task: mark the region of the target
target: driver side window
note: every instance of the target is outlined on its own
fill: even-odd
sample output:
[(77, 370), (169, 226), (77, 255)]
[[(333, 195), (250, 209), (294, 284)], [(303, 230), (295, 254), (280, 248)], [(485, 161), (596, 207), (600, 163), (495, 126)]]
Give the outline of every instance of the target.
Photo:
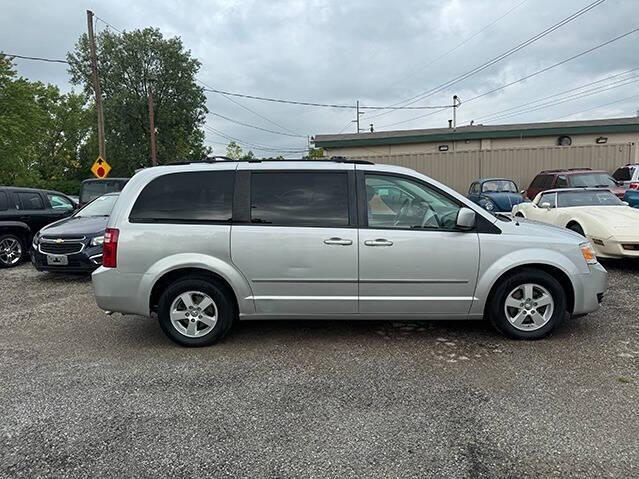
[(370, 228), (431, 229), (454, 229), (460, 205), (446, 196), (427, 186), (405, 178), (394, 176), (367, 174), (365, 178), (368, 224)]

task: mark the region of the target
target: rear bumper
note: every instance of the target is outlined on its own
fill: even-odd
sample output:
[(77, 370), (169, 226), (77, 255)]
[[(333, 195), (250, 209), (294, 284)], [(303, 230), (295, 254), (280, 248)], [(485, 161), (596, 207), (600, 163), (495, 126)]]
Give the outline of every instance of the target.
[(143, 274), (122, 273), (113, 268), (108, 268), (100, 267), (92, 273), (92, 281), (94, 288), (95, 298), (98, 306), (105, 311), (111, 311), (129, 314), (136, 314), (145, 316), (149, 316), (149, 297), (148, 292), (142, 291), (143, 287)]
[(572, 316), (580, 316), (598, 310), (608, 286), (608, 274), (603, 266), (598, 263), (593, 265), (589, 265), (590, 273), (582, 274), (574, 276), (575, 282), (575, 302)]

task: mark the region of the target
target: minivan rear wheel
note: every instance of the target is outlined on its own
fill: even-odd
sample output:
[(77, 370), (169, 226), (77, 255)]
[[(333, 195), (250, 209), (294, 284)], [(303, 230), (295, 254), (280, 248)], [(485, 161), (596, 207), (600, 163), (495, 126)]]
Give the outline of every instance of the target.
[(160, 326), (170, 339), (183, 346), (194, 347), (212, 345), (223, 337), (231, 328), (235, 314), (233, 306), (225, 290), (214, 283), (204, 279), (183, 279), (178, 280), (167, 287), (160, 297), (158, 308), (158, 315)]
[(565, 316), (567, 303), (566, 294), (560, 283), (545, 271), (530, 269), (521, 271), (503, 280), (495, 289), (488, 311), (490, 320), (497, 330), (509, 337), (517, 339), (539, 339), (546, 336), (561, 323)]

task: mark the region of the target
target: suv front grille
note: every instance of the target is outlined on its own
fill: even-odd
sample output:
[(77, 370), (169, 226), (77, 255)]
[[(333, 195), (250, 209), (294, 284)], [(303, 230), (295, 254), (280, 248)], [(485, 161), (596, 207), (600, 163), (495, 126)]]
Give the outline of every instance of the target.
[(40, 242), (40, 251), (43, 253), (64, 255), (73, 254), (81, 252), (84, 246), (83, 243), (77, 242), (69, 242), (65, 241), (60, 243), (54, 242)]

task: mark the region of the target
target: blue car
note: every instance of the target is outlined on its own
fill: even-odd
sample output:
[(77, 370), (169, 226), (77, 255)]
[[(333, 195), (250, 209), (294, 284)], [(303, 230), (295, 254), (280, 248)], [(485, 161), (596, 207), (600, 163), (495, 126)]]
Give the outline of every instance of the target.
[(524, 198), (513, 181), (509, 179), (499, 178), (490, 178), (488, 179), (481, 179), (472, 183), (469, 189), (468, 198), (479, 205), (483, 208), (492, 213), (510, 213), (514, 206), (523, 202)]
[(623, 200), (623, 201), (627, 202), (630, 206), (635, 208), (639, 208), (639, 190), (633, 189), (627, 189), (624, 195)]

